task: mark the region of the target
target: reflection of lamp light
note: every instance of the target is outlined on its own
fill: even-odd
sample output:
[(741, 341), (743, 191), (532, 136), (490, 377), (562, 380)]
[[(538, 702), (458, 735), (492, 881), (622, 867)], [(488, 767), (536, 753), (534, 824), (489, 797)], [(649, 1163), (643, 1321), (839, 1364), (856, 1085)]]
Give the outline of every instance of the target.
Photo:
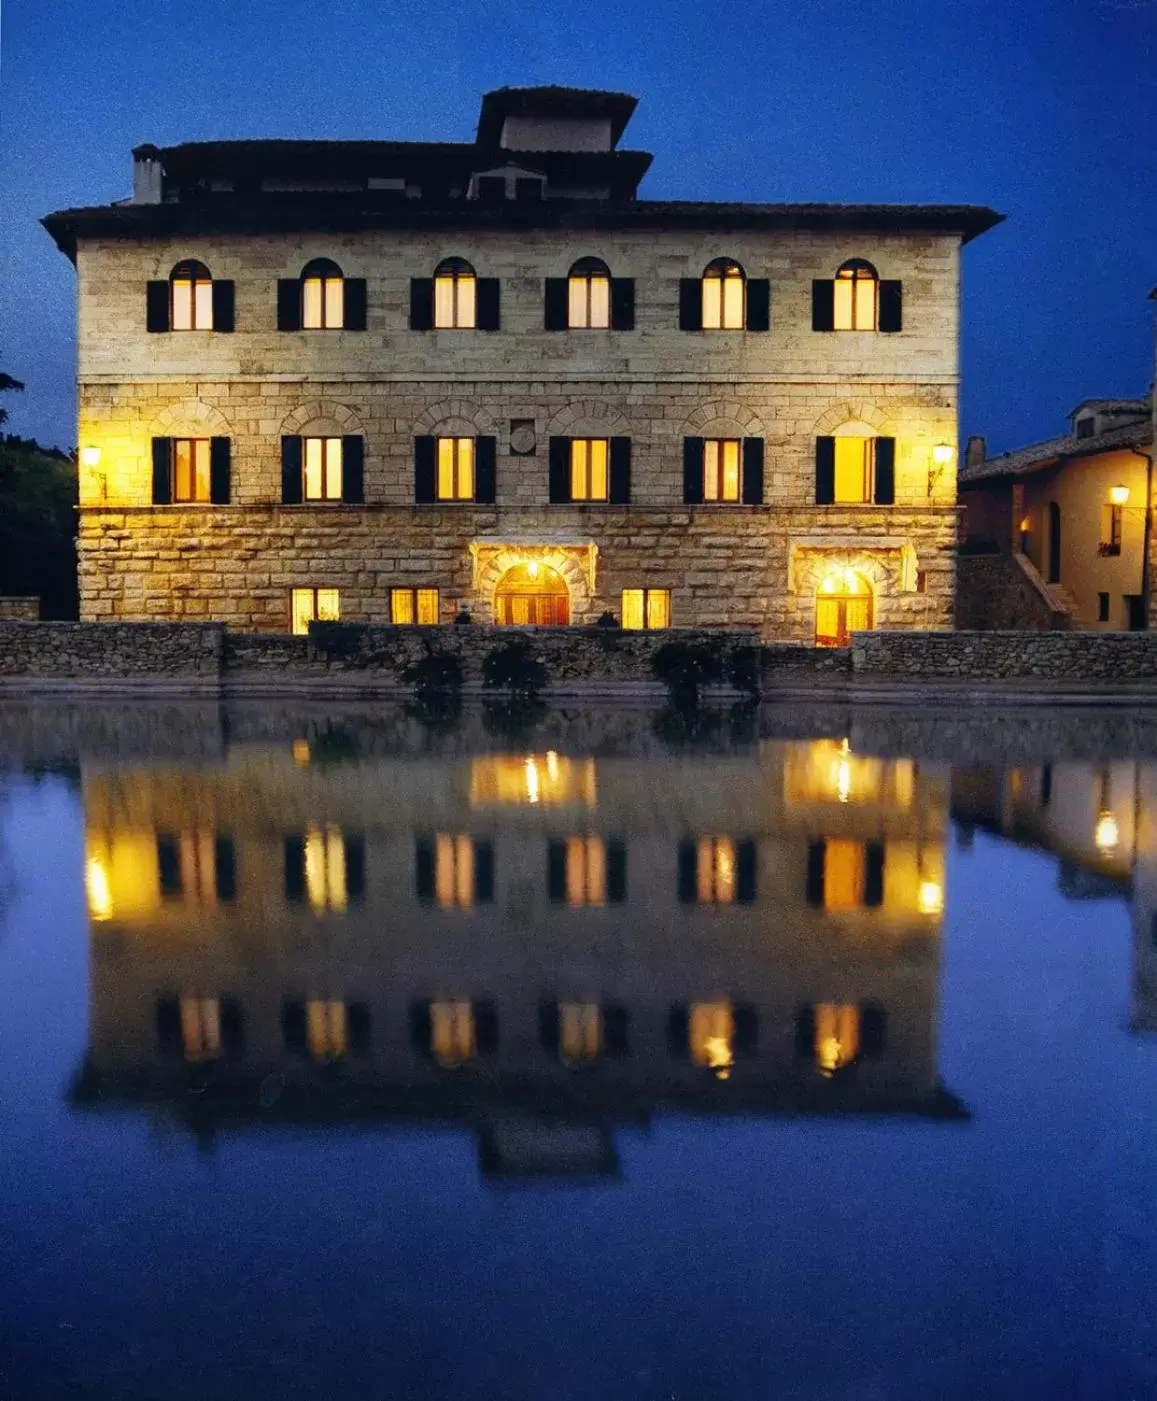
[(949, 443), (936, 443), (932, 449), (932, 459), (935, 464), (940, 467), (947, 466), (951, 461), (954, 455), (954, 449)]
[(539, 800), (539, 776), (536, 762), (533, 757), (527, 757), (525, 764), (525, 772), (527, 797), (530, 804), (536, 804)]
[(1099, 813), (1096, 825), (1094, 838), (1096, 846), (1103, 852), (1110, 852), (1117, 847), (1119, 840), (1119, 827), (1114, 813), (1110, 810), (1105, 809)]
[(292, 748), (292, 755), (295, 762), (299, 765), (304, 766), (309, 764), (311, 756), (310, 746), (307, 739), (299, 738), (293, 741)]
[(717, 1079), (724, 1080), (730, 1078), (733, 1061), (730, 1038), (725, 1036), (708, 1036), (704, 1043), (704, 1056), (707, 1064)]
[(81, 449), (80, 456), (81, 464), (87, 468), (95, 468), (99, 466), (101, 459), (101, 448), (94, 446), (86, 446)]
[(850, 797), (851, 775), (849, 757), (849, 743), (846, 737), (842, 742), (839, 761), (837, 765), (836, 785), (838, 800), (842, 803), (847, 803)]
[(112, 902), (107, 871), (103, 863), (99, 858), (93, 857), (86, 862), (85, 879), (86, 893), (90, 917), (95, 921), (103, 921), (109, 919), (112, 913)]
[(918, 908), (921, 913), (932, 915), (942, 913), (944, 900), (942, 887), (938, 882), (931, 880), (922, 880), (919, 885), (918, 894)]
[(1117, 506), (1124, 506), (1128, 502), (1130, 494), (1130, 489), (1127, 485), (1121, 484), (1113, 485), (1109, 490), (1109, 500), (1112, 505)]

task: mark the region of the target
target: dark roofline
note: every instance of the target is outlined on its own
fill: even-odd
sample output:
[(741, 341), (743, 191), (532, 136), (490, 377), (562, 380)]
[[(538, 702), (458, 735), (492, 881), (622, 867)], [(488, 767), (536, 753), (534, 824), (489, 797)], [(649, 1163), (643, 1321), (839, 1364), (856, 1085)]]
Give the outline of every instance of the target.
[[(56, 211), (40, 220), (61, 250), (74, 262), (78, 238), (165, 238), (180, 235), (372, 231), (397, 229), (470, 231), (688, 229), (722, 233), (738, 231), (814, 231), (957, 235), (966, 243), (1001, 222), (1005, 216), (984, 206), (956, 205), (762, 204), (664, 201), (551, 199), (536, 203), (490, 206), (462, 199), (443, 204), (363, 193), (355, 194), (230, 196), (221, 194), (197, 202), (111, 205)], [(651, 162), (648, 153), (596, 153), (601, 161)], [(552, 153), (540, 152), (534, 158), (545, 165)]]
[(638, 98), (625, 93), (554, 86), (534, 87), (505, 87), (483, 94), (476, 138), (478, 145), (498, 145), (504, 120), (511, 115), (524, 115), (567, 118), (611, 119), (611, 147), (617, 144), (638, 103)]
[[(1059, 467), (1070, 461), (1129, 449), (1151, 441), (1153, 434), (1151, 419), (1147, 415), (1132, 422), (1114, 426), (1089, 439), (1063, 438), (1047, 440), (986, 459), (971, 467), (963, 466), (958, 475), (958, 483), (961, 487), (1009, 478), (1016, 478)], [(1039, 458), (1031, 455), (1038, 447), (1041, 451)]]

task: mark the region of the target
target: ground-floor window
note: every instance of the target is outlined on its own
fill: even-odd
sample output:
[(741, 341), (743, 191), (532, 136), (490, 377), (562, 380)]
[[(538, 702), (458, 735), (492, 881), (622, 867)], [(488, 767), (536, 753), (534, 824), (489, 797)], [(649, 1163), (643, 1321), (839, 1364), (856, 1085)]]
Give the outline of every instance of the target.
[(671, 590), (663, 589), (623, 589), (622, 594), (621, 626), (626, 629), (658, 629), (670, 627)]
[(292, 590), (291, 607), (292, 633), (296, 635), (308, 634), (309, 624), (314, 621), (340, 621), (340, 607), (339, 590), (332, 588), (300, 588)]
[(435, 588), (393, 588), (390, 593), (391, 623), (398, 625), (436, 625), (440, 618), (439, 590)]
[(821, 582), (816, 598), (815, 645), (828, 647), (847, 646), (854, 631), (869, 629), (873, 626), (873, 601), (870, 587), (862, 576), (850, 569), (836, 570)]

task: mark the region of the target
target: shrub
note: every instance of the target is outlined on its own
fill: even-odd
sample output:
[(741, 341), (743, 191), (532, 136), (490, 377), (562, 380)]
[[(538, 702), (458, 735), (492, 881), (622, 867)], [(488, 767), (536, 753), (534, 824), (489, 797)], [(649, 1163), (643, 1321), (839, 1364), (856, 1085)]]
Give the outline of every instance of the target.
[(483, 683), (486, 688), (509, 690), (514, 696), (535, 697), (549, 682), (549, 674), (544, 664), (532, 653), (527, 640), (519, 639), (494, 649), (485, 656), (482, 665)]
[(697, 705), (701, 688), (721, 681), (725, 672), (717, 650), (707, 645), (670, 641), (659, 648), (652, 659), (652, 669), (656, 677), (668, 687), (672, 705), (684, 707)]
[(465, 608), (461, 608), (454, 619), (454, 623), (458, 625), (469, 625), (473, 623), (473, 618), (469, 611)]
[(431, 652), (409, 665), (403, 673), (403, 680), (414, 686), (419, 694), (441, 693), (461, 690), (462, 682), (462, 667), (458, 657), (448, 652)]
[(759, 648), (750, 646), (741, 646), (733, 649), (728, 659), (727, 674), (730, 684), (737, 690), (745, 692), (754, 698), (761, 694), (761, 673)]
[(605, 610), (596, 621), (594, 627), (608, 629), (620, 628), (620, 623), (611, 610)]

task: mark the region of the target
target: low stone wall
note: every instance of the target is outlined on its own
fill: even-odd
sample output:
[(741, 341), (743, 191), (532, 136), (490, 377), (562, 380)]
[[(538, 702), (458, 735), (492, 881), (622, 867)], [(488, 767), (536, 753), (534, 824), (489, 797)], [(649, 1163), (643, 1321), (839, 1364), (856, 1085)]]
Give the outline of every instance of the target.
[(63, 681), (170, 682), (178, 678), (186, 689), (203, 681), (216, 688), (220, 676), (225, 628), (220, 624), (129, 623), (103, 624), (56, 622), (0, 621), (0, 678), (10, 677), (43, 682)]
[(851, 648), (854, 679), (908, 680), (914, 685), (931, 680), (984, 683), (1003, 681), (1080, 684), (1152, 682), (1157, 676), (1157, 632), (1118, 633), (1074, 632), (975, 631), (928, 633), (863, 632), (854, 635)]
[(760, 653), (762, 685), (766, 688), (773, 688), (779, 683), (792, 684), (800, 681), (837, 682), (852, 676), (852, 656), (850, 648), (821, 648), (798, 645), (781, 644), (763, 646)]
[(20, 620), (27, 621), (38, 621), (40, 616), (40, 597), (24, 596), (0, 596), (0, 621)]
[(1035, 583), (1019, 557), (1007, 553), (963, 554), (957, 559), (957, 630), (1059, 630), (1071, 626), (1069, 615), (1054, 608), (1043, 586)]

